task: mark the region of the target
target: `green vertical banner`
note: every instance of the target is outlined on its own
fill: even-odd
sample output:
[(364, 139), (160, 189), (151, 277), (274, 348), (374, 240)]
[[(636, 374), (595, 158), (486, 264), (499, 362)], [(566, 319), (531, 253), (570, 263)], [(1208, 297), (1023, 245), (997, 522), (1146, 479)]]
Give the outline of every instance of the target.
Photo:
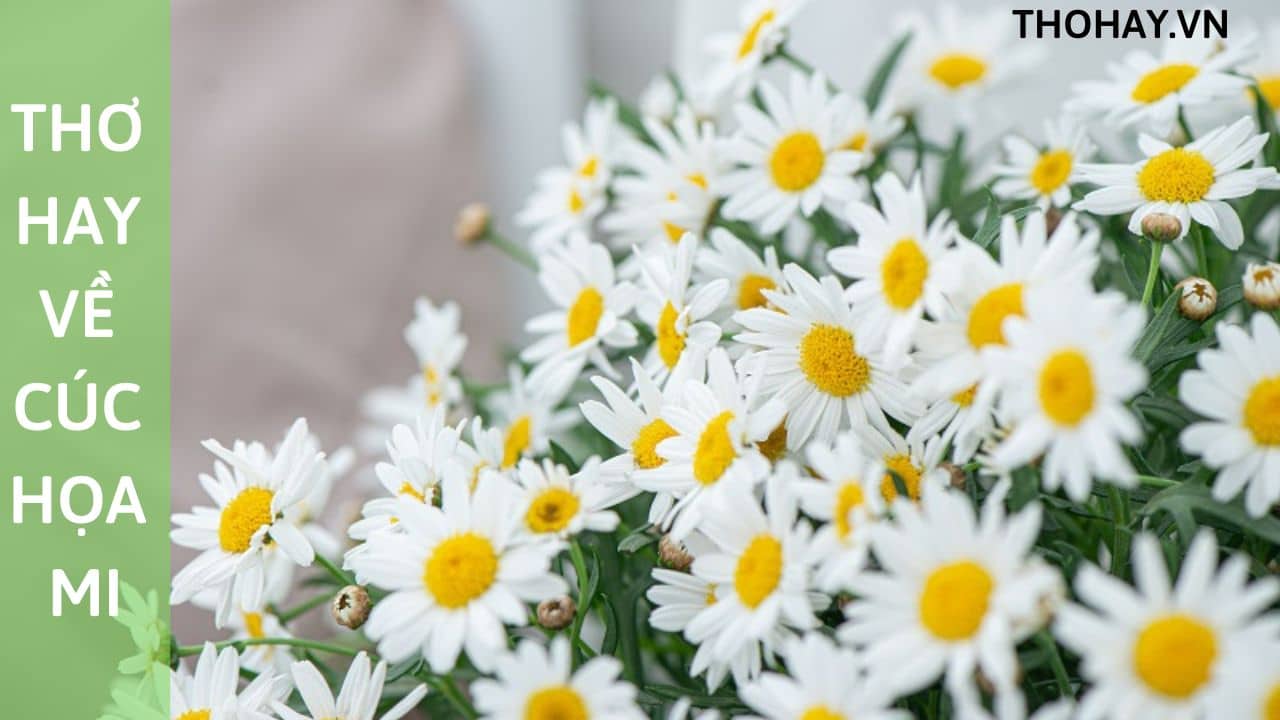
[(6, 587), (0, 599), (5, 649), (0, 655), (6, 713), (15, 717), (72, 720), (100, 718), (168, 718), (165, 662), (169, 558), (169, 146), (169, 0), (6, 0), (0, 4), (0, 404), (0, 540)]

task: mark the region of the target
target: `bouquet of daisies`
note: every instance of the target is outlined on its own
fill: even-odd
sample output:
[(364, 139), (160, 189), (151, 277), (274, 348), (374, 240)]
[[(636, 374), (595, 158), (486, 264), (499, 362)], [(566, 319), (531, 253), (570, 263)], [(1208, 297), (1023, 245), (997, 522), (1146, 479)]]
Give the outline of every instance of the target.
[[(1013, 41), (1008, 11), (905, 18), (862, 88), (838, 87), (786, 40), (800, 0), (754, 0), (745, 4), (737, 31), (708, 40), (712, 61), (695, 77), (661, 74), (633, 107), (597, 88), (581, 122), (564, 128), (564, 165), (544, 170), (517, 221), (528, 242), (510, 240), (479, 204), (463, 211), (455, 231), (462, 241), (496, 247), (535, 272), (552, 309), (533, 317), (504, 384), (477, 385), (460, 368), (466, 346), (457, 306), (420, 300), (404, 336), (419, 363), (408, 385), (371, 392), (360, 437), (371, 498), (340, 527), (320, 522), (329, 491), (353, 465), (349, 452), (326, 454), (301, 420), (277, 444), (208, 442), (214, 469), (200, 479), (211, 503), (174, 516), (173, 542), (201, 553), (173, 578), (172, 601), (206, 606), (231, 640), (169, 647), (143, 632), (155, 657), (173, 657), (173, 676), (132, 663), (145, 680), (117, 693), (117, 705), (134, 702), (153, 674), (168, 677), (172, 720), (446, 717), (545, 720), (759, 716), (776, 720), (928, 718), (1276, 718), (1280, 712), (1280, 385), (1279, 142), (1280, 28), (1222, 41), (1183, 38), (1156, 43), (1076, 86), (1035, 137), (979, 138), (995, 94), (1045, 60)], [(325, 604), (338, 624), (324, 628), (306, 616)], [(148, 602), (138, 595), (132, 622), (146, 626)]]

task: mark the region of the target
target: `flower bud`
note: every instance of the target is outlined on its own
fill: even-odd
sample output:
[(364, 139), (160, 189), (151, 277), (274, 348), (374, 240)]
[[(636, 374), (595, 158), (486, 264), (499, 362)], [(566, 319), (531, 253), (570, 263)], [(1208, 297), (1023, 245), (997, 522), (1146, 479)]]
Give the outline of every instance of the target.
[(961, 467), (949, 462), (943, 462), (938, 466), (948, 472), (950, 486), (955, 489), (964, 489), (966, 485), (967, 479), (966, 473)]
[(1280, 264), (1272, 262), (1248, 264), (1242, 279), (1243, 293), (1245, 300), (1258, 309), (1273, 310), (1280, 308)]
[(688, 571), (694, 559), (681, 542), (675, 540), (668, 535), (664, 535), (659, 541), (658, 548), (659, 560), (668, 568), (682, 572)]
[(462, 208), (457, 217), (454, 227), (455, 238), (464, 245), (472, 244), (482, 239), (488, 231), (491, 216), (488, 206), (482, 203), (471, 203)]
[(575, 601), (568, 595), (542, 601), (537, 607), (537, 621), (540, 626), (549, 630), (559, 630), (569, 626), (575, 617), (577, 610)]
[(360, 628), (369, 617), (371, 606), (370, 598), (365, 588), (357, 585), (350, 585), (343, 588), (335, 595), (330, 608), (332, 617), (339, 625), (354, 630)]
[(1153, 242), (1170, 242), (1180, 237), (1183, 229), (1180, 220), (1175, 216), (1164, 213), (1152, 213), (1143, 218), (1141, 222), (1141, 228), (1144, 237)]
[(1217, 301), (1217, 292), (1213, 284), (1206, 279), (1194, 276), (1190, 276), (1177, 283), (1175, 287), (1181, 292), (1178, 304), (1178, 309), (1183, 316), (1191, 320), (1199, 322), (1204, 320), (1216, 311)]

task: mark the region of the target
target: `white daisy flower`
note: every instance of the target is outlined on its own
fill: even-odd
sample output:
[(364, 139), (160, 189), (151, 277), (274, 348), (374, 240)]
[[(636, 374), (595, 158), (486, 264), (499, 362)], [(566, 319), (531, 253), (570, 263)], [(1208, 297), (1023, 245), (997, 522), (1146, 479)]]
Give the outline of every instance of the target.
[(1179, 379), (1179, 398), (1188, 407), (1207, 419), (1188, 426), (1181, 434), (1181, 443), (1186, 451), (1200, 456), (1206, 465), (1219, 471), (1213, 489), (1213, 497), (1224, 504), (1243, 492), (1245, 505), (1250, 515), (1260, 518), (1280, 500), (1280, 330), (1270, 314), (1258, 312), (1252, 315), (1249, 330), (1234, 324), (1219, 324), (1216, 329), (1218, 347), (1201, 350), (1197, 358), (1197, 369), (1185, 371)]
[(604, 398), (605, 404), (595, 400), (584, 401), (579, 405), (583, 418), (624, 452), (602, 462), (601, 473), (614, 482), (631, 482), (633, 472), (661, 466), (665, 461), (657, 452), (657, 444), (677, 433), (661, 416), (665, 401), (661, 390), (640, 364), (632, 357), (631, 362), (637, 396), (634, 400), (628, 393), (606, 378), (597, 376), (591, 380)]
[(957, 464), (967, 463), (973, 458), (981, 444), (992, 436), (996, 427), (995, 419), (990, 407), (981, 408), (975, 405), (977, 386), (934, 400), (908, 432), (906, 441), (912, 444), (921, 443), (937, 435), (939, 449), (951, 447), (951, 460)]
[(719, 279), (728, 281), (729, 289), (724, 298), (724, 305), (730, 312), (766, 306), (768, 301), (763, 292), (767, 290), (778, 290), (786, 286), (775, 248), (771, 245), (764, 248), (763, 258), (728, 230), (718, 227), (711, 230), (708, 237), (711, 244), (702, 246), (696, 259), (696, 267), (702, 282), (712, 282)]
[(829, 602), (825, 596), (811, 592), (811, 530), (807, 522), (798, 522), (796, 503), (788, 488), (797, 479), (797, 470), (792, 463), (783, 463), (765, 485), (765, 510), (745, 483), (735, 482), (732, 491), (717, 494), (713, 511), (705, 514), (699, 528), (716, 546), (716, 551), (694, 557), (692, 574), (715, 585), (715, 602), (692, 617), (684, 633), (689, 642), (709, 645), (711, 656), (727, 663), (753, 644), (776, 637), (777, 631), (806, 630), (819, 624), (815, 613)]
[(1173, 38), (1164, 40), (1159, 57), (1146, 50), (1134, 50), (1126, 54), (1120, 62), (1107, 65), (1109, 80), (1081, 82), (1073, 86), (1073, 98), (1066, 103), (1067, 111), (1087, 115), (1103, 115), (1108, 122), (1124, 127), (1135, 125), (1160, 137), (1169, 137), (1181, 109), (1206, 105), (1222, 100), (1238, 98), (1244, 94), (1249, 81), (1233, 72), (1242, 61), (1249, 58), (1250, 50), (1241, 46), (1223, 48), (1215, 38)]
[(262, 609), (265, 584), (265, 550), (273, 543), (294, 563), (308, 567), (314, 559), (314, 550), (303, 531), (286, 516), (291, 507), (306, 500), (310, 482), (324, 460), (323, 453), (307, 452), (309, 434), (305, 420), (299, 418), (290, 429), (279, 449), (273, 455), (262, 446), (236, 442), (230, 450), (212, 439), (202, 445), (220, 459), (213, 476), (200, 475), (201, 484), (217, 507), (196, 506), (191, 513), (174, 514), (171, 538), (175, 544), (201, 551), (200, 555), (174, 576), (170, 603), (184, 603), (203, 590), (218, 587), (220, 594), (215, 622), (222, 627), (236, 607), (252, 610)]
[(737, 163), (742, 167), (727, 172), (715, 192), (727, 198), (722, 208), (724, 217), (752, 222), (766, 236), (780, 231), (791, 218), (801, 214), (807, 217), (823, 206), (834, 212), (860, 195), (860, 189), (852, 176), (862, 165), (861, 153), (840, 147), (848, 138), (836, 136), (836, 106), (821, 73), (808, 77), (795, 72), (791, 76), (789, 98), (769, 83), (760, 83), (759, 90), (764, 106), (763, 111), (750, 104), (740, 103), (734, 109), (741, 126), (739, 132), (725, 142), (723, 152), (727, 160)]
[(543, 460), (540, 464), (530, 460), (521, 461), (515, 474), (521, 488), (517, 505), (518, 511), (523, 520), (522, 531), (538, 539), (549, 538), (564, 539), (584, 531), (611, 532), (619, 525), (618, 513), (608, 509), (627, 497), (625, 488), (605, 483), (600, 476), (600, 460), (592, 456), (577, 473), (570, 475), (566, 468), (549, 460)]
[(944, 488), (948, 486), (950, 479), (948, 471), (941, 467), (941, 458), (945, 443), (939, 438), (932, 436), (914, 436), (909, 440), (891, 428), (886, 431), (865, 427), (854, 430), (864, 455), (879, 462), (884, 471), (879, 484), (880, 496), (885, 504), (889, 506), (901, 495), (898, 487), (901, 483), (908, 499), (916, 503), (921, 499), (925, 488), (929, 486)]
[(623, 667), (617, 659), (605, 656), (594, 657), (574, 671), (567, 637), (557, 637), (546, 647), (531, 639), (520, 640), (514, 651), (502, 655), (496, 662), (494, 679), (479, 679), (471, 686), (476, 706), (484, 720), (563, 720), (573, 718), (597, 720), (643, 720), (647, 717), (636, 704), (636, 687), (618, 678)]
[(1186, 235), (1193, 220), (1211, 230), (1228, 249), (1238, 249), (1243, 241), (1243, 230), (1239, 216), (1226, 200), (1248, 196), (1260, 189), (1280, 188), (1280, 175), (1271, 167), (1243, 167), (1254, 161), (1267, 141), (1267, 133), (1254, 134), (1252, 118), (1243, 117), (1231, 125), (1217, 128), (1183, 147), (1175, 147), (1148, 135), (1139, 136), (1139, 146), (1146, 158), (1137, 163), (1088, 165), (1082, 169), (1083, 180), (1101, 185), (1074, 206), (1080, 210), (1105, 215), (1132, 213), (1128, 225), (1130, 233), (1141, 234), (1142, 219), (1153, 213), (1171, 214), (1181, 222), (1180, 238)]
[(808, 0), (752, 0), (741, 5), (737, 30), (712, 35), (706, 40), (707, 49), (712, 57), (712, 64), (707, 82), (715, 88), (731, 88), (739, 95), (745, 94), (752, 86), (764, 61), (774, 53), (786, 38), (788, 27)]
[(894, 521), (876, 524), (872, 529), (872, 548), (882, 570), (862, 572), (853, 582), (854, 599), (844, 608), (848, 621), (837, 630), (841, 640), (865, 648), (864, 658), (872, 686), (887, 686), (900, 695), (914, 692), (945, 676), (945, 686), (962, 717), (982, 705), (973, 676), (979, 669), (994, 685), (998, 716), (1018, 716), (1023, 700), (1018, 689), (1016, 644), (1036, 631), (1048, 618), (1044, 606), (1065, 594), (1059, 574), (1030, 553), (1040, 528), (1041, 509), (1035, 503), (1008, 519), (1003, 506), (1008, 483), (1000, 483), (987, 498), (979, 515), (965, 494), (926, 486), (921, 505), (900, 501), (893, 505)]
[(1003, 198), (1018, 200), (1034, 200), (1042, 210), (1050, 207), (1067, 208), (1072, 199), (1071, 186), (1081, 180), (1080, 166), (1096, 151), (1083, 126), (1077, 126), (1065, 119), (1044, 121), (1046, 145), (1039, 148), (1020, 135), (1012, 134), (1002, 140), (1007, 162), (995, 168), (997, 179), (992, 186), (994, 193)]
[(355, 431), (355, 445), (363, 453), (377, 455), (384, 451), (386, 438), (396, 425), (413, 423), (417, 417), (428, 409), (431, 396), (423, 372), (410, 375), (404, 384), (378, 386), (368, 391), (360, 400), (362, 423)]
[(829, 443), (843, 427), (870, 425), (888, 429), (887, 414), (907, 424), (916, 419), (924, 407), (883, 362), (879, 342), (865, 333), (865, 324), (858, 323), (838, 281), (830, 275), (818, 280), (797, 265), (789, 264), (783, 271), (791, 292), (763, 291), (773, 308), (760, 307), (738, 312), (733, 319), (745, 329), (734, 339), (758, 350), (743, 357), (741, 368), (758, 370), (762, 394), (784, 402), (787, 411), (786, 424), (788, 442), (793, 449), (801, 446), (811, 437)]
[(374, 669), (367, 654), (361, 651), (349, 667), (338, 697), (334, 697), (324, 677), (311, 662), (295, 663), (291, 668), (292, 676), (309, 715), (303, 715), (278, 702), (274, 708), (283, 720), (376, 720), (398, 720), (411, 712), (427, 693), (427, 685), (421, 684), (414, 688), (383, 714), (377, 715), (388, 667), (386, 661), (380, 661)]
[(558, 309), (535, 316), (526, 323), (526, 331), (545, 336), (523, 350), (520, 359), (535, 365), (528, 376), (529, 385), (543, 394), (552, 397), (563, 397), (589, 361), (607, 375), (613, 373), (603, 348), (628, 348), (637, 342), (635, 327), (623, 319), (632, 311), (636, 297), (635, 288), (628, 282), (616, 282), (613, 263), (607, 248), (578, 236), (565, 247), (548, 250), (539, 260), (539, 282)]
[(637, 314), (654, 332), (655, 340), (645, 359), (646, 370), (660, 383), (682, 384), (687, 379), (701, 379), (707, 355), (719, 342), (722, 330), (711, 318), (728, 292), (728, 281), (723, 279), (711, 281), (690, 292), (690, 283), (699, 243), (694, 235), (686, 233), (676, 246), (636, 254), (646, 288), (637, 305)]
[(560, 548), (556, 543), (516, 544), (520, 517), (516, 503), (517, 489), (496, 473), (482, 473), (473, 494), (463, 479), (445, 477), (441, 508), (401, 498), (396, 514), (405, 532), (371, 534), (365, 551), (352, 558), (353, 569), (371, 583), (391, 592), (375, 606), (364, 630), (378, 645), (379, 654), (390, 662), (399, 662), (420, 653), (436, 673), (451, 671), (464, 647), (470, 662), (483, 671), (491, 669), (506, 643), (505, 625), (522, 626), (529, 620), (528, 602), (535, 602), (566, 593), (565, 580), (550, 572), (550, 561)]
[(516, 218), (518, 225), (534, 228), (530, 241), (535, 251), (541, 252), (576, 233), (586, 232), (607, 203), (606, 193), (611, 177), (622, 132), (618, 124), (616, 102), (610, 99), (592, 101), (587, 105), (582, 126), (572, 123), (566, 124), (561, 132), (567, 166), (549, 168), (538, 175), (534, 192)]
[(449, 302), (438, 307), (425, 298), (419, 298), (414, 302), (415, 318), (404, 330), (405, 340), (416, 355), (423, 379), (423, 394), (426, 410), (432, 410), (442, 405), (448, 408), (454, 407), (462, 398), (462, 385), (454, 375), (467, 345), (467, 338), (459, 331), (460, 315), (457, 303)]
[[(535, 426), (542, 432), (549, 422), (561, 429), (571, 423), (569, 411), (560, 411), (538, 420), (533, 419), (536, 413), (525, 413), (522, 409), (509, 424), (507, 432), (497, 427), (485, 428), (482, 418), (477, 417), (472, 419), (469, 432), (470, 442), (459, 439), (455, 459), (468, 481), (468, 485), (473, 491), (482, 471), (510, 472), (527, 451), (538, 439), (532, 434)], [(511, 463), (507, 463), (509, 452), (511, 456)]]
[(815, 532), (811, 547), (818, 570), (815, 576), (818, 587), (825, 592), (834, 593), (847, 587), (849, 580), (865, 567), (869, 549), (870, 527), (884, 514), (886, 507), (881, 490), (885, 470), (883, 462), (878, 458), (867, 457), (858, 439), (850, 432), (839, 434), (832, 445), (815, 442), (808, 443), (806, 458), (815, 478), (802, 478), (795, 483), (794, 492), (804, 513), (823, 523)]
[(715, 198), (710, 189), (724, 169), (724, 164), (718, 157), (714, 124), (696, 119), (690, 106), (682, 105), (670, 126), (646, 117), (643, 125), (657, 147), (636, 140), (627, 145), (623, 163), (636, 174), (620, 175), (614, 183), (616, 209), (609, 213), (601, 223), (605, 231), (616, 234), (612, 242), (618, 248), (638, 247), (647, 250), (678, 242), (687, 231), (701, 235), (710, 217)]
[(982, 12), (962, 13), (953, 3), (944, 3), (928, 15), (918, 12), (909, 13), (897, 21), (903, 31), (912, 34), (901, 68), (894, 80), (894, 95), (904, 109), (913, 109), (926, 118), (941, 114), (962, 124), (972, 123), (980, 100), (993, 90), (1024, 74), (1038, 63), (1042, 52), (1029, 44), (1017, 44), (1012, 17), (1006, 8), (991, 8)]
[(889, 142), (900, 134), (905, 124), (903, 117), (897, 113), (893, 102), (885, 99), (872, 112), (862, 98), (839, 92), (832, 103), (836, 106), (837, 134), (844, 139), (840, 147), (862, 154), (861, 167), (869, 165), (874, 158)]
[(998, 260), (971, 242), (962, 241), (957, 249), (965, 281), (950, 291), (944, 310), (919, 329), (917, 358), (925, 368), (912, 385), (919, 394), (934, 401), (931, 412), (913, 427), (910, 436), (934, 434), (947, 426), (947, 441), (955, 439), (957, 460), (966, 463), (993, 425), (991, 410), (994, 387), (987, 383), (981, 392), (977, 392), (990, 373), (984, 360), (986, 348), (1005, 346), (1004, 324), (1007, 317), (1024, 315), (1024, 296), (1030, 289), (1070, 286), (1087, 292), (1099, 263), (1097, 231), (1082, 232), (1074, 214), (1063, 216), (1052, 235), (1047, 235), (1045, 215), (1035, 212), (1026, 218), (1021, 233), (1012, 217), (1002, 219)]
[[(753, 485), (769, 471), (769, 462), (757, 447), (781, 422), (786, 408), (777, 400), (771, 399), (756, 407), (756, 388), (749, 387), (735, 371), (723, 348), (715, 348), (709, 356), (707, 382), (686, 381), (678, 403), (670, 402), (663, 407), (662, 419), (677, 433), (656, 444), (657, 455), (666, 462), (634, 473), (633, 482), (642, 490), (666, 494), (676, 499), (674, 506), (661, 517), (650, 516), (650, 521), (669, 528), (675, 539), (681, 539), (704, 519), (709, 499), (723, 492), (734, 492)], [(662, 508), (655, 502), (654, 511)]]
[(832, 640), (816, 631), (787, 641), (783, 652), (787, 666), (787, 674), (769, 672), (740, 689), (741, 699), (766, 720), (839, 720), (912, 720), (909, 711), (890, 709), (895, 698), (882, 686), (876, 686), (866, 682), (862, 664), (853, 650), (837, 646)]
[(239, 658), (234, 648), (225, 648), (219, 653), (213, 643), (206, 642), (198, 659), (194, 673), (190, 673), (183, 664), (170, 674), (169, 711), (171, 720), (273, 720), (270, 704), (286, 696), (289, 689), (287, 682), (282, 682), (269, 670), (262, 673), (243, 689), (239, 688), (240, 670)]
[[(1261, 41), (1255, 46), (1258, 52), (1257, 59), (1242, 66), (1243, 72), (1255, 81), (1264, 98), (1274, 113), (1280, 114), (1280, 22), (1270, 21), (1261, 32)], [(1251, 92), (1249, 99), (1253, 99)]]
[(1246, 643), (1264, 635), (1259, 617), (1280, 594), (1280, 585), (1274, 577), (1249, 583), (1249, 558), (1238, 554), (1219, 566), (1217, 544), (1212, 531), (1203, 530), (1194, 538), (1175, 585), (1171, 583), (1158, 539), (1145, 533), (1134, 538), (1132, 555), (1136, 589), (1090, 564), (1076, 574), (1075, 592), (1089, 607), (1071, 604), (1060, 609), (1054, 632), (1064, 644), (1082, 656), (1081, 673), (1092, 686), (1080, 703), (1079, 716), (1090, 718), (1158, 717), (1179, 720), (1208, 717), (1249, 717), (1222, 713), (1223, 707), (1210, 704), (1217, 688), (1240, 686), (1224, 675)]
[[(490, 396), (488, 402), (502, 437), (500, 462), (497, 466), (490, 463), (488, 467), (505, 470), (513, 468), (522, 457), (545, 454), (549, 450), (551, 437), (572, 427), (578, 418), (574, 410), (556, 410), (561, 398), (547, 393), (544, 389), (531, 387), (516, 365), (511, 365), (508, 372), (508, 388)], [(492, 434), (474, 426), (472, 436), (477, 451), (487, 459)]]
[(1134, 482), (1134, 472), (1122, 448), (1140, 441), (1143, 428), (1124, 403), (1146, 387), (1147, 370), (1129, 354), (1145, 327), (1146, 311), (1117, 293), (1096, 294), (1064, 289), (1032, 288), (1024, 293), (1025, 316), (1010, 315), (1004, 322), (1002, 331), (1008, 344), (988, 346), (990, 373), (999, 394), (997, 415), (1013, 429), (988, 459), (993, 468), (1009, 469), (1024, 465), (1043, 454), (1042, 482), (1049, 492), (1062, 487), (1070, 499), (1080, 503), (1088, 496), (1094, 477), (1127, 487)]
[(1224, 661), (1219, 684), (1206, 704), (1223, 717), (1230, 718), (1252, 718), (1267, 720), (1280, 716), (1280, 634), (1273, 632), (1268, 636), (1246, 644)]
[(886, 359), (892, 367), (900, 367), (905, 360), (921, 318), (926, 310), (935, 318), (946, 308), (944, 294), (960, 284), (959, 264), (950, 249), (959, 235), (946, 213), (941, 213), (929, 224), (921, 178), (917, 176), (908, 189), (896, 175), (887, 173), (874, 184), (880, 209), (864, 202), (851, 203), (845, 211), (845, 216), (858, 234), (857, 244), (834, 248), (827, 255), (828, 262), (835, 271), (855, 280), (845, 295), (857, 313), (860, 328), (870, 341), (883, 342)]

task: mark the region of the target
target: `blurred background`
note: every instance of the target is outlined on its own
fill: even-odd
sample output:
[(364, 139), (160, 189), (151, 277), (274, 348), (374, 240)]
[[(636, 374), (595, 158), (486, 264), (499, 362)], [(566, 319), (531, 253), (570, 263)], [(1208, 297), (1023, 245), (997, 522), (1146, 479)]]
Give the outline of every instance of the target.
[[(739, 0), (383, 0), (358, 3), (345, 0), (175, 0), (173, 12), (173, 504), (180, 509), (206, 502), (194, 479), (213, 465), (200, 440), (258, 439), (273, 445), (294, 417), (305, 416), (328, 449), (349, 442), (360, 420), (360, 397), (373, 386), (402, 383), (416, 365), (401, 336), (416, 296), (458, 301), (470, 343), (464, 366), (470, 378), (498, 379), (500, 351), (518, 339), (521, 322), (542, 301), (529, 274), (494, 250), (459, 247), (450, 231), (458, 208), (474, 199), (489, 202), (499, 226), (515, 239), (524, 239), (509, 220), (532, 187), (534, 173), (560, 158), (560, 125), (579, 114), (591, 78), (633, 101), (651, 76), (667, 67), (687, 68), (699, 62), (701, 40), (711, 31), (734, 27)], [(813, 0), (793, 29), (803, 56), (846, 88), (860, 88), (890, 41), (890, 17), (906, 9), (934, 9), (933, 0), (884, 3)], [(1132, 45), (1110, 40), (1044, 41), (1052, 58), (1029, 83), (1013, 88), (1015, 110), (983, 123), (989, 138), (1015, 125), (1037, 132), (1040, 120), (1066, 97), (1071, 80), (1102, 76), (1103, 65)], [(192, 638), (209, 628), (209, 613), (187, 606), (174, 609), (177, 631)], [(1270, 1), (1228, 2), (1233, 32), (1250, 16), (1262, 20)], [(185, 565), (191, 555), (175, 547), (174, 567)], [(961, 7), (987, 7), (991, 2), (960, 2)]]

